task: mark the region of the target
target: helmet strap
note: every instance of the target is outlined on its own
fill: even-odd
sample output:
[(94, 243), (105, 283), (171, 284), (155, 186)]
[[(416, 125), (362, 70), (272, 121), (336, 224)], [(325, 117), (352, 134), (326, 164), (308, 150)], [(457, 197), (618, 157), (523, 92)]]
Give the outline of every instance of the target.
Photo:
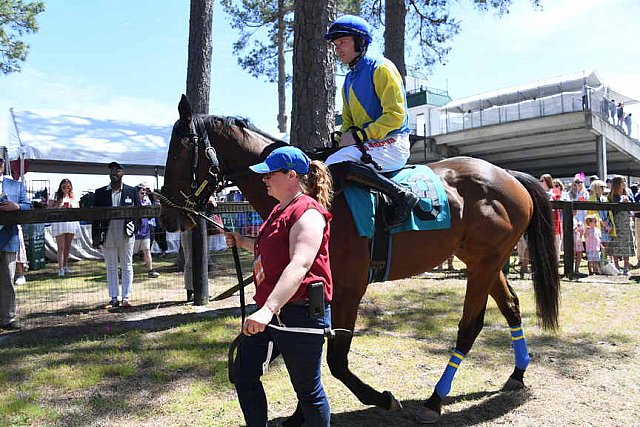
[(362, 37), (353, 36), (354, 44), (354, 49), (358, 54), (354, 60), (349, 63), (349, 67), (353, 69), (360, 59), (364, 56), (367, 51), (368, 45)]

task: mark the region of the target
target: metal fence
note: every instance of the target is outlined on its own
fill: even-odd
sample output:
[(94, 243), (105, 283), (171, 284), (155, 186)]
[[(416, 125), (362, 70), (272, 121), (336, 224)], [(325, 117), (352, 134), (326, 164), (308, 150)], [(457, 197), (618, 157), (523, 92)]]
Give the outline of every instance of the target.
[[(100, 259), (80, 259), (70, 263), (71, 273), (59, 278), (57, 261), (42, 257), (43, 263), (33, 263), (33, 268), (25, 273), (26, 283), (15, 286), (18, 317), (26, 328), (46, 326), (96, 318), (111, 313), (103, 307), (109, 300), (104, 261)], [(157, 278), (149, 277), (141, 255), (134, 255), (134, 276), (132, 294), (130, 300), (134, 310), (142, 311), (169, 305), (186, 304), (183, 274), (183, 260), (179, 251), (180, 241), (179, 234), (173, 233), (173, 249), (162, 256), (157, 252), (153, 257), (153, 268), (161, 274)], [(20, 223), (24, 227), (28, 256), (31, 260), (40, 259), (41, 254), (33, 254), (37, 250), (44, 251), (40, 241), (48, 223), (62, 221), (79, 221), (88, 222), (99, 219), (106, 219), (155, 217), (159, 216), (159, 206), (146, 207), (116, 208), (45, 209), (0, 213), (0, 224)], [(223, 246), (211, 244), (216, 236), (211, 235), (209, 239), (208, 268), (209, 290), (212, 297), (238, 283), (231, 252)], [(213, 213), (220, 216), (226, 226), (247, 235), (255, 235), (261, 222), (260, 218), (248, 202), (220, 203)], [(240, 256), (242, 268), (246, 276), (250, 274), (252, 265), (252, 255), (241, 251)]]

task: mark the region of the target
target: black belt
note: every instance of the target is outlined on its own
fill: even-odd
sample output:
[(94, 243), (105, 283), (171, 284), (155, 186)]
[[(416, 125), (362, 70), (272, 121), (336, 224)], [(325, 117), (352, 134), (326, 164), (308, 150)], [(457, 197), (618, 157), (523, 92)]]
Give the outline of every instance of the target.
[(284, 305), (303, 306), (308, 306), (309, 304), (309, 300), (307, 299), (300, 299), (296, 300), (290, 301), (289, 302)]

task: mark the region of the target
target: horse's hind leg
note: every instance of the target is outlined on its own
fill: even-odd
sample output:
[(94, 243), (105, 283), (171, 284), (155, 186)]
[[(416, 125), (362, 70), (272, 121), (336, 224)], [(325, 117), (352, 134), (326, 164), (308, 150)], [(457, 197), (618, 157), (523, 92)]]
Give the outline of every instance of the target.
[(468, 281), (464, 304), (463, 315), (459, 324), (456, 345), (447, 365), (430, 398), (416, 411), (416, 420), (422, 423), (434, 423), (439, 420), (442, 409), (442, 402), (449, 392), (455, 375), (460, 364), (472, 346), (483, 327), (484, 318), (490, 285), (495, 279), (495, 273), (485, 270), (478, 272), (469, 270)]
[(518, 388), (524, 387), (524, 373), (529, 363), (530, 359), (522, 325), (519, 302), (518, 298), (514, 290), (508, 283), (505, 277), (501, 272), (491, 290), (490, 294), (495, 301), (502, 314), (506, 319), (509, 326), (512, 340), (515, 357), (515, 367), (513, 372), (505, 385), (507, 389)]

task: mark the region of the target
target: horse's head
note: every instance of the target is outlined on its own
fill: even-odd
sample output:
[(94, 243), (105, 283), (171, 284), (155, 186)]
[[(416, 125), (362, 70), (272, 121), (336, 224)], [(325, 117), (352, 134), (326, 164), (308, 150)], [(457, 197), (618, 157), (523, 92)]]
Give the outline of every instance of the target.
[[(162, 205), (160, 219), (164, 227), (170, 231), (192, 229), (195, 224), (181, 207), (196, 202), (192, 208), (198, 211), (203, 211), (203, 195), (207, 197), (218, 183), (211, 183), (212, 180), (222, 180), (222, 175), (240, 188), (243, 194), (251, 203), (261, 216), (266, 217), (275, 203), (275, 199), (268, 196), (260, 177), (247, 169), (250, 165), (261, 162), (272, 150), (286, 144), (258, 130), (245, 119), (230, 117), (195, 115), (187, 97), (183, 95), (178, 106), (180, 117), (174, 125), (170, 140), (161, 199)], [(205, 180), (208, 184), (208, 192), (199, 192)], [(218, 172), (215, 177), (210, 173), (213, 166)], [(210, 143), (211, 150), (204, 148)]]
[(195, 225), (194, 218), (186, 209), (201, 210), (202, 201), (210, 196), (213, 188), (217, 185), (217, 174), (218, 161), (213, 151), (207, 158), (203, 142), (208, 140), (208, 135), (201, 118), (194, 115), (188, 98), (183, 94), (178, 109), (180, 117), (173, 126), (165, 170), (164, 184), (162, 189), (160, 221), (167, 230), (171, 231), (192, 229)]

